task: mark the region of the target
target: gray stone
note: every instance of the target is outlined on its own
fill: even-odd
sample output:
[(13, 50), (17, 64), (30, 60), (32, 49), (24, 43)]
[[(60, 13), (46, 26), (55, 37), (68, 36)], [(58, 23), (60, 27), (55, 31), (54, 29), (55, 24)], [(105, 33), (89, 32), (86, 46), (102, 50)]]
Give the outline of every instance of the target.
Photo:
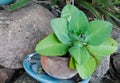
[(30, 76), (26, 73), (24, 74), (17, 79), (14, 83), (39, 83), (39, 82), (30, 77)]
[(114, 79), (114, 80), (107, 76), (102, 79), (96, 78), (91, 78), (90, 83), (120, 83), (120, 80), (118, 79)]
[(91, 77), (90, 82), (91, 83), (103, 83), (101, 79), (97, 78), (95, 78)]
[(114, 28), (111, 35), (112, 35), (113, 38), (118, 42), (119, 46), (117, 52), (120, 52), (120, 28), (116, 27), (118, 28)]
[(111, 58), (110, 70), (109, 71), (110, 74), (113, 79), (120, 79), (120, 53), (116, 53), (112, 55)]
[(110, 56), (105, 56), (107, 57), (104, 57), (99, 65), (96, 69), (92, 76), (93, 78), (97, 78), (102, 79), (109, 69), (110, 60)]
[(116, 54), (115, 54), (110, 58), (112, 59), (111, 64), (112, 68), (111, 66), (110, 71), (111, 71), (114, 78), (119, 77), (120, 79), (120, 28), (118, 26), (116, 29), (115, 27), (112, 33), (112, 37), (118, 42), (119, 46)]
[(113, 79), (109, 76), (106, 76), (103, 78), (101, 83), (120, 83), (120, 79)]
[(0, 69), (0, 83), (5, 83), (5, 82), (8, 78), (7, 74), (6, 73), (3, 69)]
[(51, 30), (49, 24), (50, 19), (54, 17), (48, 10), (39, 5), (35, 4), (29, 4), (28, 6), (17, 11), (13, 12), (8, 12), (4, 11), (0, 12), (0, 65), (13, 69), (20, 68), (22, 68), (22, 65), (24, 57), (28, 54), (34, 51), (35, 46), (37, 42), (50, 33), (51, 33)]
[(1, 70), (0, 68), (0, 83), (4, 83), (10, 80), (13, 75), (15, 71), (11, 69), (6, 68), (2, 68)]
[(112, 57), (113, 59), (113, 63), (112, 63), (117, 74), (118, 75), (120, 76), (120, 54), (117, 54)]

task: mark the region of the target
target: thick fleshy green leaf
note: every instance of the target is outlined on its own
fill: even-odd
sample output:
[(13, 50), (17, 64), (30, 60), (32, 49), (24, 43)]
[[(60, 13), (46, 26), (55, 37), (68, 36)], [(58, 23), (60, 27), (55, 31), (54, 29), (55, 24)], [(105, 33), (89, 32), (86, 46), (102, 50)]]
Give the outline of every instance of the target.
[(94, 58), (91, 56), (88, 61), (84, 64), (83, 65), (79, 65), (78, 63), (75, 64), (78, 72), (80, 76), (82, 79), (86, 79), (90, 77), (94, 71), (96, 67), (96, 63)]
[(88, 60), (90, 57), (89, 53), (88, 52), (85, 47), (80, 47), (74, 46), (76, 47), (71, 47), (69, 50), (70, 55), (74, 58), (76, 62), (80, 65), (84, 64), (87, 60), (88, 62)]
[(117, 50), (118, 46), (118, 43), (116, 41), (109, 37), (109, 38), (106, 39), (101, 45), (97, 46), (88, 45), (87, 48), (94, 56), (102, 56), (109, 55)]
[(36, 52), (42, 55), (47, 56), (61, 56), (65, 54), (66, 54), (67, 50), (68, 50), (68, 46), (63, 44), (59, 42), (54, 34), (52, 34), (48, 36), (42, 40), (38, 43), (35, 49)]
[(112, 28), (112, 24), (106, 21), (96, 20), (95, 21), (91, 21), (90, 24), (90, 25), (86, 33), (86, 42), (89, 42), (87, 43), (95, 46), (99, 45), (105, 41), (108, 36), (109, 38)]
[(88, 28), (89, 24), (88, 20), (85, 14), (81, 11), (78, 13), (77, 13), (71, 18), (70, 22), (69, 26), (70, 24), (69, 28), (70, 32), (77, 33), (79, 35), (81, 34), (79, 33), (84, 33)]
[(101, 62), (104, 57), (105, 56), (94, 56), (94, 57), (96, 61), (96, 65), (99, 66)]
[(70, 44), (71, 40), (71, 39), (69, 35), (68, 27), (68, 23), (66, 19), (62, 18), (58, 18), (51, 20), (50, 24), (52, 29), (57, 37), (59, 41), (60, 40), (63, 44)]
[(79, 9), (72, 5), (66, 5), (63, 9), (61, 13), (61, 17), (64, 18), (65, 18), (69, 21), (70, 21), (72, 16), (79, 12), (80, 12)]

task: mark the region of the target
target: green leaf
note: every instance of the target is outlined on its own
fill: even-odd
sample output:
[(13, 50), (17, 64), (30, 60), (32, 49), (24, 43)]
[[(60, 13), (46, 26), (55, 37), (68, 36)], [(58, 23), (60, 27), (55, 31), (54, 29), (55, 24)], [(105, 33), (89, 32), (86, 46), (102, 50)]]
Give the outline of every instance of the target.
[(77, 13), (71, 18), (70, 22), (69, 26), (70, 24), (69, 28), (70, 32), (77, 33), (79, 36), (81, 32), (82, 33), (83, 33), (88, 29), (89, 23), (85, 14), (81, 11), (78, 13)]
[(113, 19), (111, 19), (113, 18), (108, 15), (106, 15), (106, 20), (108, 20), (110, 22), (116, 27), (117, 25), (116, 26), (117, 22), (116, 24)]
[(87, 62), (90, 57), (89, 53), (88, 52), (85, 47), (79, 47), (75, 46), (77, 47), (71, 47), (69, 50), (70, 55), (72, 56), (79, 65), (81, 65)]
[(54, 5), (52, 6), (56, 5), (56, 4), (58, 0), (51, 0), (51, 5)]
[(52, 29), (59, 40), (64, 44), (70, 44), (72, 39), (70, 38), (68, 28), (68, 23), (66, 19), (62, 18), (57, 18), (52, 20), (51, 20), (50, 24)]
[(94, 57), (96, 61), (96, 65), (99, 66), (101, 62), (104, 57), (102, 56), (94, 56)]
[(120, 22), (120, 20), (116, 15), (111, 12), (106, 11), (106, 13), (116, 20), (116, 21)]
[(103, 5), (104, 8), (107, 8), (112, 6), (113, 8), (113, 6), (110, 0), (95, 0), (96, 4), (101, 5)]
[(42, 40), (38, 43), (35, 49), (36, 52), (42, 55), (47, 56), (61, 56), (66, 54), (68, 49), (68, 46), (63, 44), (59, 42), (54, 34), (52, 34), (48, 36)]
[(115, 22), (113, 20), (110, 16), (111, 15), (108, 15), (105, 9), (98, 7), (100, 12), (104, 14), (106, 19), (110, 22), (115, 26), (116, 26)]
[(105, 41), (108, 36), (110, 36), (110, 34), (112, 30), (112, 24), (106, 21), (96, 20), (95, 21), (91, 21), (90, 24), (90, 25), (86, 33), (85, 32), (86, 36), (86, 40), (85, 41), (89, 43), (87, 44), (96, 45), (94, 46), (99, 45)]
[(92, 13), (97, 19), (101, 19), (101, 17), (99, 13), (95, 8), (95, 7), (92, 6), (90, 2), (89, 4), (87, 1), (80, 0), (77, 0), (79, 5), (87, 9), (91, 12), (92, 12)]
[(112, 3), (114, 5), (120, 4), (120, 0), (118, 0)]
[(64, 18), (65, 18), (70, 22), (72, 16), (79, 12), (80, 12), (79, 9), (72, 5), (66, 5), (63, 9), (61, 13), (61, 17)]
[(22, 7), (26, 6), (30, 1), (31, 0), (20, 0), (14, 3), (10, 6), (9, 6), (7, 10), (9, 11), (13, 11)]
[(93, 73), (96, 67), (96, 63), (94, 58), (91, 56), (88, 61), (84, 64), (82, 65), (78, 65), (80, 64), (76, 63), (76, 67), (79, 74), (82, 79), (86, 79), (90, 77)]
[(69, 65), (70, 69), (75, 69), (75, 61), (73, 57), (70, 57)]
[(101, 45), (97, 46), (88, 45), (87, 48), (94, 56), (104, 56), (109, 55), (117, 50), (118, 46), (118, 43), (116, 41), (109, 37), (109, 38), (106, 39), (105, 42), (104, 41)]

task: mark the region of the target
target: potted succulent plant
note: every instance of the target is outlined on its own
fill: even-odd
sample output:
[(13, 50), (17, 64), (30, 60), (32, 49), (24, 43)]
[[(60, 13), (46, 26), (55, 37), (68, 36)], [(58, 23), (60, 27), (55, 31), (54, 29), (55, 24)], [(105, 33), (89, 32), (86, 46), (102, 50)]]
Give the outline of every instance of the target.
[[(89, 22), (86, 15), (82, 11), (78, 9), (74, 6), (70, 5), (66, 5), (63, 9), (61, 13), (61, 17), (59, 18), (52, 19), (50, 22), (50, 25), (53, 31), (53, 33), (49, 35), (38, 43), (36, 46), (35, 51), (39, 54), (41, 55), (41, 61), (43, 68), (48, 74), (52, 73), (46, 70), (48, 69), (44, 69), (45, 68), (49, 66), (49, 62), (45, 61), (47, 59), (53, 58), (57, 56), (57, 57), (65, 56), (67, 53), (68, 60), (69, 66), (68, 64), (70, 70), (72, 69), (76, 69), (79, 75), (83, 80), (89, 78), (92, 74), (96, 68), (99, 64), (103, 57), (109, 55), (117, 50), (118, 44), (115, 40), (110, 37), (110, 34), (112, 30), (112, 24), (106, 21), (100, 20), (94, 20)], [(53, 70), (54, 72), (58, 71), (57, 72), (60, 70)], [(48, 65), (44, 65), (44, 63), (46, 64)], [(55, 77), (57, 76), (52, 76)], [(65, 57), (61, 57), (63, 58)], [(55, 61), (54, 63), (56, 63)]]

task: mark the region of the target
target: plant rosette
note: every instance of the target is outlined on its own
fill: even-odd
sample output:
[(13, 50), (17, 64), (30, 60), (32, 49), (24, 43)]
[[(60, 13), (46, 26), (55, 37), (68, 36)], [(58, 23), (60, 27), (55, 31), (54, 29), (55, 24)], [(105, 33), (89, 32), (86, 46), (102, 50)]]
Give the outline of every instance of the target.
[(6, 5), (14, 1), (15, 0), (0, 0), (0, 5)]
[[(52, 57), (58, 56), (58, 57), (66, 55), (66, 53), (69, 53), (70, 57), (69, 61), (69, 68), (72, 69), (76, 69), (79, 75), (83, 80), (88, 78), (92, 75), (96, 68), (99, 64), (103, 57), (109, 55), (117, 50), (118, 44), (115, 40), (110, 37), (110, 34), (112, 30), (113, 25), (110, 23), (106, 21), (100, 20), (94, 20), (89, 22), (86, 15), (80, 10), (74, 6), (70, 5), (66, 5), (63, 9), (61, 13), (61, 17), (59, 18), (52, 19), (50, 22), (50, 25), (53, 31), (53, 33), (49, 35), (38, 43), (36, 46), (35, 51), (38, 53), (43, 56), (47, 56)], [(53, 71), (57, 71), (59, 70), (55, 70)]]

